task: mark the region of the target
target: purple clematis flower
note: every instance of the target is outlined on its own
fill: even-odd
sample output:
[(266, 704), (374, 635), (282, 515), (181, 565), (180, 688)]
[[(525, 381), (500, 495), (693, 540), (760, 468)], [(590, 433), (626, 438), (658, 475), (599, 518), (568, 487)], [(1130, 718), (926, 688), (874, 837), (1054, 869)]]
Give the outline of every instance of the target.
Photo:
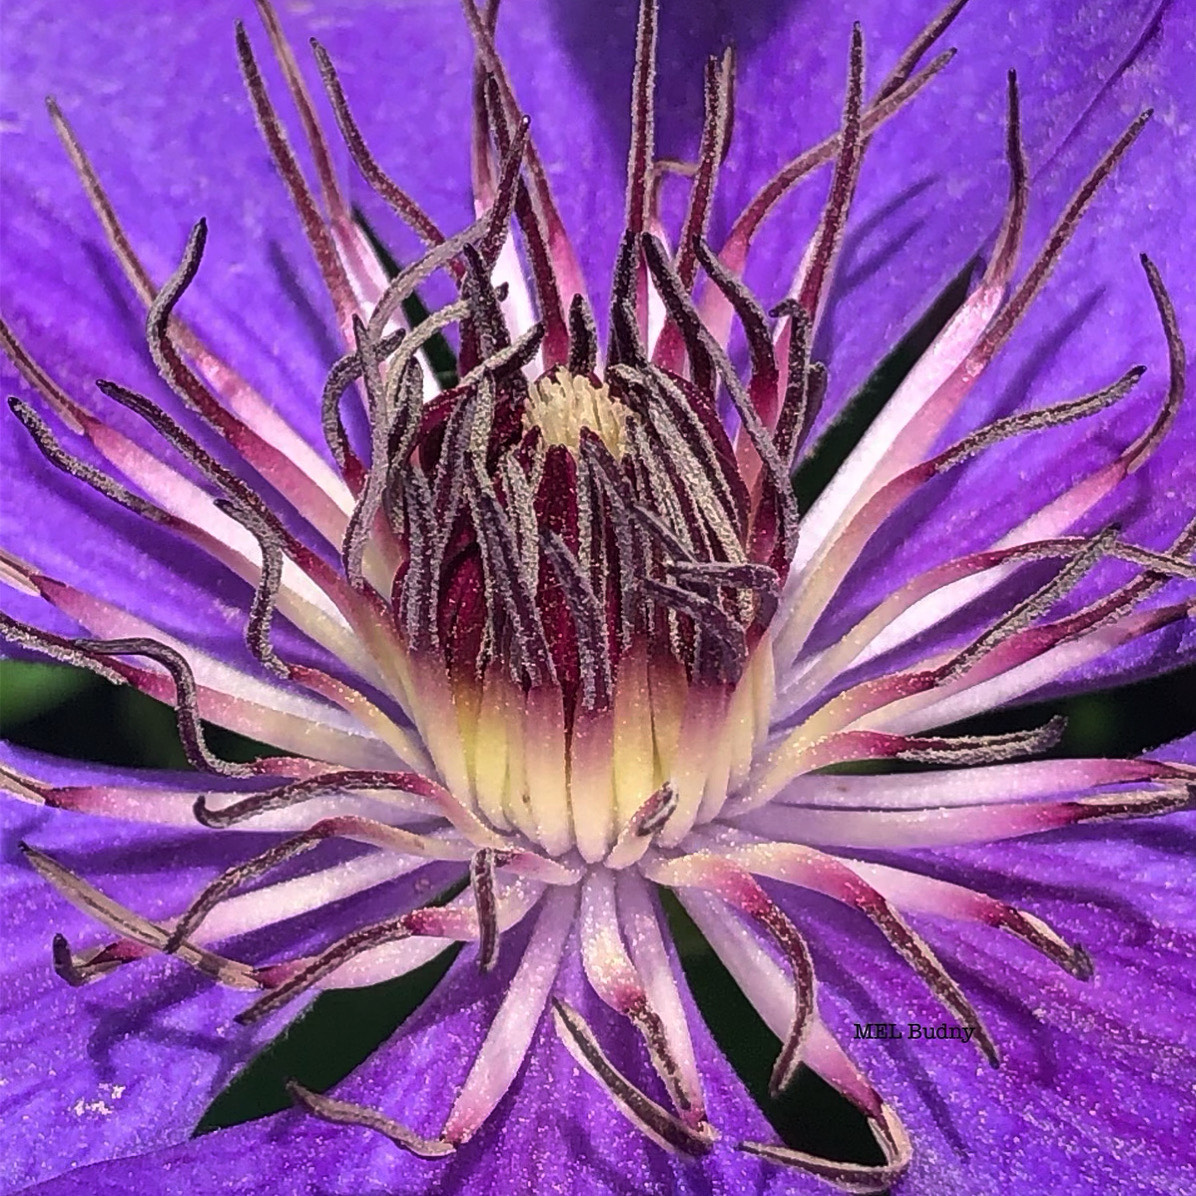
[[(687, 1191), (1178, 1192), (1196, 1160), (1183, 1120), (1196, 1088), (1191, 865), (1196, 736), (1141, 759), (1044, 759), (1061, 726), (975, 737), (940, 731), (978, 711), (1175, 668), (1196, 650), (1196, 488), (1182, 327), (1196, 306), (1185, 235), (1195, 115), (1180, 82), (1196, 45), (1178, 3), (954, 5), (929, 22), (923, 3), (862, 0), (846, 18), (812, 5), (752, 5), (729, 32), (708, 16), (522, 0), (495, 33), (495, 5), (325, 3), (303, 16), (258, 7), (264, 30), (228, 36), (241, 5), (123, 5), (120, 24), (90, 24), (87, 8), (15, 1), (6, 15), (3, 334), (10, 402), (0, 560), (6, 640), (173, 702), (192, 772), (139, 776), (3, 747), (4, 825), (3, 1184), (46, 1192)], [(426, 1006), (329, 1095), (291, 1084), (296, 1110), (188, 1141), (213, 1093), (320, 988), (366, 985), (414, 970), (455, 943), (468, 944)], [(686, 987), (661, 909), (664, 890), (685, 909), (780, 1042), (773, 1091), (808, 1066), (858, 1109), (875, 1139), (875, 1160), (844, 1162), (781, 1143), (706, 1031)], [(817, 500), (799, 512), (789, 479), (882, 357), (954, 277), (959, 305)], [(204, 719), (278, 749), (247, 766), (212, 753)]]

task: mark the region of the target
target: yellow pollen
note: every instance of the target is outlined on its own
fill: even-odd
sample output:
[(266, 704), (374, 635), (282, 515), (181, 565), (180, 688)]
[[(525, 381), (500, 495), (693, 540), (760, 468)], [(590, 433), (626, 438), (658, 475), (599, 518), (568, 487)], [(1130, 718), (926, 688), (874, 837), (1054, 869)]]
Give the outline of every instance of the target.
[(538, 427), (548, 445), (559, 444), (566, 446), (576, 456), (580, 450), (580, 433), (585, 427), (599, 435), (616, 460), (621, 458), (624, 445), (624, 429), (627, 411), (623, 405), (612, 398), (606, 385), (595, 386), (587, 377), (572, 374), (563, 368), (559, 368), (532, 383), (525, 419), (528, 428)]

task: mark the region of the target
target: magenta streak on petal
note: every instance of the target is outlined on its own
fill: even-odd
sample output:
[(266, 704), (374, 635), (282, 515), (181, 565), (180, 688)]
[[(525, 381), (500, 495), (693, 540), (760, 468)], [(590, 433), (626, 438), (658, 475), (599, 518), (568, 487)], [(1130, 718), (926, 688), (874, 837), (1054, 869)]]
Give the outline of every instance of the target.
[[(52, 402), (62, 419), (80, 427), (100, 453), (166, 512), (165, 522), (251, 584), (255, 584), (261, 571), (256, 541), (244, 527), (221, 511), (209, 494), (171, 466), (67, 399), (68, 407)], [(365, 676), (378, 677), (377, 665), (347, 631), (346, 622), (331, 597), (327, 587), (317, 586), (296, 562), (283, 561), (282, 585), (279, 592), (280, 609), (294, 624), (339, 657), (350, 662)], [(43, 386), (42, 395), (50, 400), (64, 397), (61, 391)]]
[[(68, 426), (79, 427), (104, 457), (166, 512), (169, 524), (252, 585), (260, 573), (257, 544), (244, 527), (221, 511), (207, 492), (165, 461), (144, 449), (70, 399), (43, 374), (34, 384)], [(343, 619), (326, 593), (289, 560), (284, 563), (283, 585), (279, 593), (280, 608), (295, 624), (339, 656), (350, 661), (367, 676), (377, 670), (346, 630)]]
[[(553, 366), (566, 358), (567, 335), (564, 313), (559, 306), (560, 296), (570, 297), (575, 293), (586, 294), (583, 277), (567, 234), (562, 223), (534, 142), (528, 139), (526, 159), (530, 180), (530, 215), (545, 241), (549, 274), (554, 280), (558, 295), (556, 310), (541, 311), (546, 326), (545, 362)], [(479, 56), (494, 79), (499, 102), (492, 115), (495, 120), (501, 117), (512, 130), (522, 117), (505, 68), (473, 0), (462, 0)]]
[(1002, 440), (1086, 417), (1121, 399), (1138, 379), (1141, 371), (1131, 371), (1111, 386), (1075, 400), (992, 423), (946, 449), (883, 482), (841, 522), (836, 535), (826, 543), (817, 560), (808, 567), (803, 594), (792, 604), (782, 636), (798, 652), (866, 544), (880, 531), (889, 516), (933, 477), (964, 462), (982, 448), (988, 435)]
[[(951, 560), (927, 570), (882, 601), (832, 645), (795, 666), (787, 690), (775, 707), (774, 722), (783, 722), (854, 663), (865, 663), (942, 623), (962, 607), (994, 589), (1026, 561), (1074, 556), (1085, 542), (1076, 536), (1039, 540), (1026, 535), (1029, 530), (1052, 534), (1071, 524), (1088, 509), (1087, 503), (1076, 508), (1067, 503), (1066, 515), (1061, 507), (1038, 513), (1048, 518), (1032, 517), (990, 549)], [(1135, 560), (1135, 550), (1113, 545), (1110, 556), (1127, 554)]]
[[(1022, 659), (1006, 660), (1004, 669), (990, 677), (980, 674), (940, 700), (925, 704), (916, 701), (899, 711), (894, 719), (883, 718), (883, 725), (905, 731), (948, 723), (965, 718), (981, 710), (989, 710), (1027, 695), (1089, 662), (1101, 659), (1121, 645), (1141, 639), (1152, 631), (1196, 616), (1196, 604), (1186, 602), (1153, 608), (1123, 616), (1075, 639), (1050, 646), (1050, 633), (1044, 629), (1037, 635), (1028, 632), (1021, 646)], [(1035, 639), (1047, 641), (1046, 649), (1034, 643)], [(1018, 651), (1019, 645), (1014, 645), (1009, 654)]]
[(193, 229), (180, 264), (149, 306), (145, 338), (161, 376), (179, 398), (195, 409), (264, 480), (275, 489), (332, 544), (344, 530), (344, 513), (333, 498), (308, 478), (288, 456), (247, 427), (229, 411), (218, 391), (214, 393), (186, 361), (171, 328), (172, 310), (185, 295), (200, 268), (207, 236), (206, 223), (201, 220)]
[[(368, 890), (392, 880), (415, 873), (427, 866), (427, 861), (413, 858), (398, 859), (393, 855), (372, 854), (233, 896), (215, 908), (196, 931), (187, 937), (198, 943), (211, 943), (231, 938), (320, 909), (329, 904)], [(162, 925), (170, 927), (173, 922), (165, 921)]]
[[(1148, 280), (1158, 306), (1170, 352), (1170, 380), (1166, 400), (1154, 421), (1111, 462), (1086, 475), (998, 540), (991, 551), (998, 552), (1031, 545), (1042, 538), (1057, 536), (1074, 524), (1118, 484), (1148, 461), (1173, 423), (1185, 390), (1186, 355), (1171, 302), (1154, 265), (1143, 256)], [(922, 597), (970, 560), (979, 565), (985, 554), (978, 554), (929, 571), (877, 608), (825, 656), (834, 658), (842, 668), (851, 662), (842, 658), (845, 646), (868, 644), (868, 648), (851, 659), (868, 659), (906, 641), (992, 589), (1011, 574), (1009, 567), (986, 570), (983, 577), (965, 578), (969, 568), (963, 568), (960, 579), (951, 582), (931, 600), (921, 602), (912, 610), (905, 609), (910, 596)], [(801, 704), (801, 693), (810, 694), (817, 682), (800, 671), (801, 687), (783, 706), (790, 712)], [(826, 679), (833, 664), (820, 656), (816, 663), (817, 676)], [(900, 612), (894, 621), (868, 643), (869, 634), (879, 629), (887, 615)]]
[(838, 526), (865, 500), (868, 481), (877, 477), (882, 465), (886, 471), (896, 472), (892, 454), (899, 437), (918, 418), (929, 398), (937, 393), (973, 349), (1001, 304), (1002, 286), (982, 286), (972, 293), (911, 371), (803, 520), (777, 625), (783, 629), (777, 639), (778, 663), (787, 663), (795, 657), (801, 645), (788, 630), (788, 611), (802, 591), (798, 581)]
[(559, 889), (548, 893), (518, 968), (462, 1088), (457, 1095), (443, 1130), (443, 1137), (456, 1145), (466, 1141), (474, 1134), (506, 1093), (522, 1064), (547, 1001), (576, 912), (577, 897), (574, 891)]
[[(360, 986), (379, 983), (426, 961), (454, 942), (473, 942), (480, 936), (473, 894), (466, 892), (444, 906), (414, 911), (413, 916), (422, 920), (413, 938), (389, 943), (364, 950), (319, 981), (324, 987)], [(503, 934), (519, 923), (536, 905), (546, 892), (572, 897), (572, 890), (547, 886), (541, 882), (518, 877), (505, 878), (500, 870), (496, 879), (498, 927)], [(270, 981), (283, 981), (309, 961), (310, 957), (278, 965)]]
[(969, 921), (1003, 929), (1025, 941), (1072, 973), (1086, 979), (1091, 976), (1092, 965), (1082, 947), (1074, 947), (1065, 941), (1042, 919), (981, 892), (898, 868), (853, 860), (848, 862), (852, 869), (905, 911), (964, 921)]

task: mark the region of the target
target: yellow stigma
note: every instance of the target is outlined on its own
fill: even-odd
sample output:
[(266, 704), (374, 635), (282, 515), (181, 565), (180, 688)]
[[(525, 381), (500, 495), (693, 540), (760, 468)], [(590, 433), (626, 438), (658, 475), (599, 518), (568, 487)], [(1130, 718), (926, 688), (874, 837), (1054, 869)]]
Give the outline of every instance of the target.
[(532, 383), (525, 419), (528, 428), (539, 427), (546, 443), (564, 445), (576, 456), (580, 450), (580, 433), (585, 427), (599, 435), (616, 460), (621, 458), (624, 445), (624, 428), (627, 412), (623, 405), (612, 398), (605, 384), (596, 386), (586, 377), (572, 374), (561, 367)]

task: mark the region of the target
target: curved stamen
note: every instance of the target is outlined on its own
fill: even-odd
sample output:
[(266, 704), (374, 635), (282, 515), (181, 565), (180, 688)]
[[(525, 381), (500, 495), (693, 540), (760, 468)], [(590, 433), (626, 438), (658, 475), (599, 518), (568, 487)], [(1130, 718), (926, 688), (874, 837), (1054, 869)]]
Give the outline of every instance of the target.
[[(363, 369), (360, 354), (353, 352), (342, 357), (329, 370), (321, 398), (321, 422), (326, 443), (355, 495), (359, 494), (365, 475), (365, 468), (351, 446), (340, 413), (340, 403), (348, 388), (361, 378)], [(382, 338), (377, 347), (378, 357), (387, 358), (397, 349), (407, 332), (400, 329)]]
[(289, 679), (292, 675), (291, 670), (276, 653), (271, 643), (271, 628), (282, 582), (284, 550), (281, 542), (269, 526), (253, 512), (234, 500), (218, 499), (215, 503), (220, 510), (241, 522), (257, 540), (262, 554), (261, 570), (249, 611), (245, 636), (247, 645), (255, 658), (277, 675)]
[(443, 1158), (454, 1153), (455, 1147), (442, 1139), (428, 1139), (417, 1134), (379, 1111), (357, 1104), (314, 1093), (293, 1079), (288, 1079), (285, 1085), (286, 1090), (297, 1105), (320, 1118), (333, 1124), (363, 1127), (384, 1135), (397, 1146), (420, 1158), (429, 1159)]
[(884, 1164), (877, 1166), (833, 1161), (780, 1145), (744, 1140), (739, 1143), (739, 1148), (780, 1166), (793, 1168), (825, 1179), (843, 1191), (862, 1194), (885, 1193), (907, 1171), (913, 1155), (912, 1144), (896, 1115), (886, 1107), (883, 1121), (868, 1117), (869, 1127), (886, 1160)]
[(746, 870), (724, 856), (703, 852), (670, 859), (654, 858), (644, 865), (643, 871), (651, 880), (673, 887), (693, 887), (714, 893), (756, 921), (774, 940), (788, 960), (793, 973), (795, 1009), (789, 1031), (770, 1076), (769, 1091), (774, 1098), (792, 1082), (801, 1060), (801, 1051), (815, 1013), (815, 975), (809, 949), (797, 928)]
[(170, 675), (175, 688), (174, 704), (177, 713), (180, 738), (189, 762), (195, 767), (224, 776), (243, 777), (254, 775), (257, 770), (253, 766), (226, 761), (215, 756), (208, 747), (200, 718), (197, 688), (194, 675), (185, 657), (173, 648), (150, 639), (136, 637), (109, 641), (80, 639), (75, 642), (75, 647), (82, 651), (107, 656), (143, 656), (162, 666)]
[[(150, 948), (164, 951), (170, 933), (157, 923), (136, 914), (60, 864), (49, 855), (21, 842), (18, 848), (34, 868), (77, 908), (126, 938)], [(248, 965), (220, 956), (185, 942), (177, 950), (178, 957), (207, 975), (231, 987), (258, 990), (261, 986)], [(60, 975), (65, 970), (66, 956), (56, 939), (55, 944), (55, 962), (61, 964)], [(67, 975), (68, 982), (75, 983), (71, 975)]]
[(9, 396), (8, 403), (10, 409), (22, 424), (38, 448), (51, 464), (63, 472), (90, 486), (103, 496), (150, 521), (170, 526), (177, 526), (172, 516), (127, 488), (102, 471), (66, 451), (57, 440), (47, 424), (34, 410), (16, 396)]
[(333, 304), (340, 330), (348, 341), (351, 328), (351, 319), (357, 308), (356, 299), (336, 245), (309, 189), (281, 122), (269, 96), (243, 23), (238, 21), (236, 25), (236, 47), (241, 70), (260, 130), (299, 217)]
[[(354, 162), (370, 186), (430, 248), (447, 240), (445, 236), (422, 208), (385, 173), (371, 154), (353, 117), (337, 73), (325, 48), (313, 37), (310, 43), (343, 140)], [(459, 277), (461, 266), (454, 262), (450, 267)]]
[(1081, 944), (1067, 944), (1045, 921), (1032, 914), (965, 887), (882, 865), (852, 861), (849, 866), (906, 912), (916, 912), (973, 921), (1003, 929), (1026, 943), (1074, 977), (1086, 981), (1094, 976), (1093, 960)]
[(707, 1154), (713, 1146), (713, 1136), (708, 1130), (704, 1133), (694, 1130), (639, 1089), (616, 1068), (602, 1050), (592, 1030), (578, 1012), (564, 1000), (554, 997), (552, 1003), (555, 1029), (559, 1038), (579, 1064), (603, 1086), (619, 1110), (636, 1126), (665, 1149), (697, 1158)]
[(862, 28), (858, 22), (853, 25), (849, 62), (848, 81), (838, 150), (828, 198), (816, 233), (802, 268), (800, 282), (796, 289), (796, 300), (809, 318), (813, 329), (817, 329), (857, 183), (864, 145), (861, 118), (864, 68)]
[(620, 870), (638, 862), (650, 845), (653, 837), (669, 820), (677, 808), (679, 799), (678, 793), (672, 782), (666, 781), (635, 812), (622, 828), (614, 845), (603, 863), (610, 870)]
[(1170, 429), (1177, 415), (1185, 390), (1187, 375), (1187, 359), (1185, 346), (1172, 300), (1157, 268), (1145, 253), (1140, 258), (1159, 313), (1168, 349), (1169, 367), (1169, 388), (1163, 407), (1157, 420), (1134, 446), (1126, 468), (1128, 473), (1132, 473), (1148, 460)]
[[(416, 288), (439, 269), (447, 268), (459, 258), (466, 245), (471, 245), (484, 236), (489, 217), (482, 217), (466, 228), (434, 247), (391, 279), (369, 314), (368, 325), (371, 336), (376, 340), (383, 339), (387, 325), (406, 299), (414, 295)], [(453, 310), (459, 312), (440, 327), (467, 313), (468, 307), (457, 309), (450, 305), (441, 311)]]
[(495, 868), (500, 855), (493, 848), (483, 848), (474, 853), (470, 859), (469, 872), (469, 882), (474, 898), (479, 930), (478, 964), (482, 972), (491, 972), (498, 960), (499, 934), (495, 888)]
[(381, 507), (389, 464), (387, 453), (390, 418), (385, 386), (380, 369), (380, 345), (372, 339), (363, 321), (355, 314), (351, 322), (355, 347), (361, 366), (361, 374), (365, 385), (367, 414), (370, 431), (370, 462), (365, 482), (346, 528), (341, 548), (341, 556), (346, 578), (353, 589), (362, 590), (365, 585), (362, 564), (367, 545), (367, 538), (373, 531), (375, 519)]
[[(478, 833), (482, 843), (488, 837), (485, 828), (456, 801), (447, 789), (419, 773), (373, 770), (341, 770), (301, 779), (271, 790), (253, 794), (219, 809), (210, 809), (206, 795), (201, 795), (194, 804), (195, 818), (205, 826), (224, 829), (268, 811), (288, 808), (293, 805), (323, 795), (364, 790), (411, 794), (431, 800), (464, 834)], [(502, 840), (495, 840), (493, 845), (501, 846)]]
[(190, 939), (212, 911), (234, 892), (292, 859), (313, 849), (329, 837), (341, 837), (367, 843), (401, 854), (436, 860), (464, 861), (470, 857), (467, 845), (405, 831), (370, 819), (352, 816), (339, 816), (322, 820), (306, 830), (223, 872), (205, 887), (180, 915), (164, 947), (166, 953), (176, 953), (186, 940)]

